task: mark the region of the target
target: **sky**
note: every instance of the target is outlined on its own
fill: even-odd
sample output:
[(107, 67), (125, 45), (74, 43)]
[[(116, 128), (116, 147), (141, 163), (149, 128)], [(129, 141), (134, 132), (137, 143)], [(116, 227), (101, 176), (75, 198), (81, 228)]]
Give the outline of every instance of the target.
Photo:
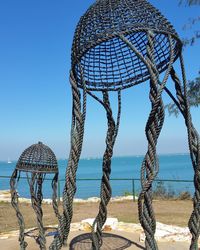
[[(69, 80), (71, 46), (75, 27), (80, 17), (94, 1), (90, 0), (58, 0), (0, 0), (0, 31), (1, 35), (0, 44), (0, 114), (1, 118), (0, 127), (0, 160), (16, 160), (25, 148), (40, 141), (51, 147), (58, 158), (68, 158), (70, 143), (71, 111), (72, 100)], [(147, 83), (143, 83), (122, 92), (122, 115), (120, 128), (115, 148), (114, 155), (119, 156), (145, 154), (147, 146), (144, 130), (150, 109), (148, 94), (149, 89)], [(89, 98), (88, 104), (85, 133), (83, 146), (82, 157), (101, 157), (105, 148), (106, 122), (105, 113), (101, 106)], [(158, 144), (158, 153), (162, 154), (171, 153), (183, 153), (188, 152), (187, 137), (184, 121), (181, 116), (177, 118), (166, 113), (166, 120)], [(199, 7), (186, 8), (178, 6), (178, 0), (149, 0), (156, 7), (171, 21), (181, 38), (191, 35), (191, 30), (183, 31), (183, 26), (190, 17), (199, 15)], [(187, 78), (192, 79), (196, 76), (200, 68), (199, 57), (200, 45), (199, 41), (192, 47), (188, 47), (184, 49)], [(200, 131), (200, 109), (191, 108), (194, 126)], [(170, 101), (164, 96), (165, 105)], [(116, 97), (112, 93), (112, 101)], [(169, 82), (169, 88), (174, 86)]]

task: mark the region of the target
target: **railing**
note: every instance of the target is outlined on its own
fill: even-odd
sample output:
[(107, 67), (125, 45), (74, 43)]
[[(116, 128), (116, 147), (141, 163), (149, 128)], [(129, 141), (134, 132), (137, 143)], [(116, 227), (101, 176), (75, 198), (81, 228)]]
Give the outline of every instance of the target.
[[(133, 201), (136, 201), (137, 192), (136, 191), (136, 187), (140, 186), (135, 184), (137, 183), (140, 184), (140, 179), (138, 178), (110, 178), (111, 182), (127, 182), (131, 185), (128, 186), (131, 186), (131, 193), (133, 196)], [(175, 183), (190, 184), (192, 189), (189, 192), (192, 194), (194, 190), (193, 183), (193, 181), (191, 180), (183, 180), (165, 179), (157, 179), (153, 182), (156, 184), (157, 183)], [(101, 178), (77, 178), (77, 184), (80, 182), (90, 182), (95, 181), (100, 183), (101, 182)], [(58, 199), (60, 202), (61, 192), (61, 184), (63, 187), (65, 180), (66, 179), (60, 179), (58, 182)], [(0, 176), (0, 179), (5, 179), (9, 180), (10, 178), (10, 176)], [(51, 178), (45, 178), (45, 180), (49, 181), (53, 181), (52, 180)], [(25, 177), (19, 177), (22, 179), (28, 179)], [(0, 190), (2, 189), (1, 184), (0, 182)], [(183, 188), (183, 185), (182, 186)], [(86, 187), (87, 189), (87, 186)]]

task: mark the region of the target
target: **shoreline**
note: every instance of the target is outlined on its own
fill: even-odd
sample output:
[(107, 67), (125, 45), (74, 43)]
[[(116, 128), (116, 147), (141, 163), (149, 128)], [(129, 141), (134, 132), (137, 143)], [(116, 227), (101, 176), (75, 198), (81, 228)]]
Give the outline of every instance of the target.
[[(74, 198), (74, 203), (97, 203), (101, 200), (100, 199), (99, 197), (90, 197), (85, 199), (81, 198)], [(133, 200), (137, 200), (138, 198), (137, 196), (133, 197), (133, 195), (129, 195), (127, 196), (121, 196), (111, 197), (111, 202), (128, 201)], [(0, 190), (0, 202), (11, 202), (11, 199), (10, 190)], [(31, 199), (30, 198), (20, 197), (19, 195), (19, 202), (27, 203), (31, 203)], [(52, 199), (48, 198), (47, 199), (43, 199), (43, 203), (46, 204), (50, 204), (52, 203)], [(62, 202), (62, 197), (58, 200)]]

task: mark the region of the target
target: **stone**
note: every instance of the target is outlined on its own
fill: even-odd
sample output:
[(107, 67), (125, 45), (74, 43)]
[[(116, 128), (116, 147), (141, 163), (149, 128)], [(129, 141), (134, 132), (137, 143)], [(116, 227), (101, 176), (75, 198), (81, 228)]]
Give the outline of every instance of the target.
[[(103, 231), (108, 231), (115, 230), (117, 227), (118, 223), (118, 219), (116, 218), (107, 218), (107, 219), (103, 227)], [(81, 223), (80, 230), (87, 231), (91, 232), (92, 231), (92, 227), (94, 220), (94, 218), (87, 218), (89, 219), (82, 220)]]

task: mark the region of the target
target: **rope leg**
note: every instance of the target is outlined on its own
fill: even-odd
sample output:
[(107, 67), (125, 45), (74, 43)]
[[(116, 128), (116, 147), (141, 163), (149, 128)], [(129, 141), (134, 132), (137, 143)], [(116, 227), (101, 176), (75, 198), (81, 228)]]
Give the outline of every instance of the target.
[(181, 83), (181, 82), (176, 73), (174, 69), (172, 69), (171, 74), (172, 80), (173, 80), (175, 84), (177, 100), (179, 107), (180, 110), (182, 114), (185, 119), (185, 121), (188, 133), (188, 140), (191, 158), (194, 170), (194, 181), (195, 191), (193, 199), (193, 211), (189, 220), (188, 224), (192, 237), (190, 248), (190, 250), (197, 250), (198, 248), (198, 241), (200, 233), (200, 139), (198, 133), (194, 127), (192, 123), (187, 98), (187, 90), (185, 73), (183, 59), (181, 55), (181, 65), (183, 78), (184, 90), (182, 90)]
[(43, 174), (39, 173), (40, 174), (32, 173), (31, 176), (31, 180), (29, 180), (30, 189), (32, 206), (36, 214), (38, 228), (39, 230), (39, 234), (36, 240), (37, 244), (38, 244), (41, 250), (46, 250), (46, 245), (45, 230), (43, 224), (42, 217), (43, 219), (42, 203), (43, 197), (42, 192)]
[(118, 93), (118, 99), (119, 107), (117, 123), (116, 125), (112, 115), (112, 108), (111, 110), (108, 93), (107, 91), (103, 92), (103, 98), (104, 108), (106, 109), (107, 115), (108, 129), (106, 139), (106, 149), (103, 158), (103, 173), (101, 185), (101, 190), (100, 197), (101, 199), (99, 207), (99, 212), (93, 224), (92, 239), (93, 249), (99, 250), (102, 244), (102, 231), (103, 225), (104, 225), (107, 218), (107, 206), (110, 200), (112, 191), (111, 189), (110, 182), (111, 164), (111, 160), (113, 153), (113, 149), (118, 130), (121, 108), (121, 100), (120, 93)]
[[(145, 241), (146, 249), (158, 249), (157, 244), (154, 238), (156, 227), (156, 222), (152, 204), (152, 184), (158, 172), (158, 166), (156, 150), (157, 141), (163, 125), (164, 119), (164, 106), (160, 95), (158, 89), (158, 79), (159, 75), (157, 71), (156, 66), (150, 70), (151, 75), (150, 86), (150, 100), (152, 105), (152, 109), (149, 117), (147, 122), (145, 131), (148, 142), (148, 150), (146, 154), (142, 165), (141, 172), (141, 180), (142, 190), (139, 196), (138, 203), (139, 212), (139, 216), (140, 222), (144, 230), (146, 237)], [(154, 56), (153, 58), (154, 49), (153, 38), (150, 33), (148, 39), (147, 52), (147, 56), (150, 61), (154, 63)]]
[(55, 214), (58, 219), (60, 225), (61, 217), (61, 216), (59, 212), (57, 198), (57, 189), (58, 177), (58, 173), (56, 173), (52, 181), (52, 186), (53, 192), (52, 199), (52, 203), (54, 211)]
[(148, 142), (148, 150), (143, 162), (141, 169), (141, 182), (142, 188), (141, 192), (139, 196), (138, 203), (139, 216), (140, 222), (144, 230), (146, 237), (145, 244), (147, 250), (154, 250), (158, 249), (154, 236), (156, 228), (156, 223), (152, 203), (152, 184), (158, 172), (158, 168), (159, 168), (157, 159), (156, 150), (157, 141), (163, 125), (164, 119), (164, 110), (161, 96), (164, 89), (171, 70), (174, 59), (174, 51), (171, 37), (172, 36), (168, 35), (170, 56), (170, 61), (163, 80), (161, 84), (160, 84), (158, 71), (154, 62), (154, 35), (152, 32), (148, 32), (147, 57), (144, 57), (130, 41), (123, 35), (119, 35), (120, 39), (129, 46), (129, 47), (147, 67), (149, 71), (151, 77), (150, 82), (150, 100), (152, 105), (152, 109), (147, 122), (145, 131)]
[(18, 175), (18, 171), (19, 170), (15, 169), (11, 177), (10, 182), (11, 199), (11, 203), (16, 212), (17, 220), (18, 218), (19, 230), (19, 239), (18, 239), (20, 243), (20, 250), (25, 250), (28, 245), (25, 241), (25, 225), (23, 217), (19, 209), (18, 202), (18, 196), (16, 188), (16, 179), (19, 178)]
[(80, 93), (77, 86), (76, 82), (73, 76), (72, 71), (71, 73), (70, 80), (72, 89), (73, 101), (73, 108), (72, 112), (73, 116), (72, 118), (71, 141), (71, 146), (67, 169), (66, 174), (66, 180), (63, 192), (63, 214), (60, 220), (60, 225), (58, 228), (58, 236), (55, 237), (49, 249), (56, 250), (61, 249), (62, 245), (66, 243), (69, 234), (71, 221), (73, 214), (73, 199), (76, 192), (76, 174), (78, 166), (79, 159), (81, 154), (83, 139), (84, 131), (84, 127), (86, 112), (86, 91), (84, 86), (83, 95), (83, 109), (81, 112), (81, 106)]

